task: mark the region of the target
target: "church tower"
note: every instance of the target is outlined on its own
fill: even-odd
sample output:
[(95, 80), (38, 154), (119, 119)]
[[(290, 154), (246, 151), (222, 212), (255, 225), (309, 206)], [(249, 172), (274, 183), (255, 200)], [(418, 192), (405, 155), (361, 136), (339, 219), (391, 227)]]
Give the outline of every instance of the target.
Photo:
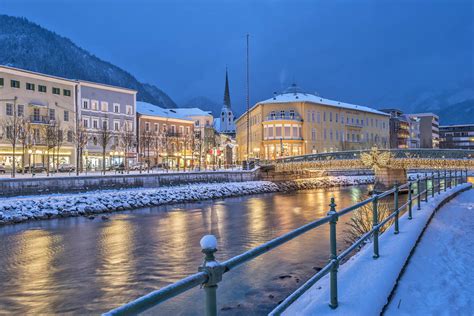
[(229, 88), (228, 73), (226, 67), (225, 87), (223, 105), (220, 116), (220, 130), (219, 132), (227, 134), (235, 134), (235, 130), (234, 115), (231, 108), (231, 104)]

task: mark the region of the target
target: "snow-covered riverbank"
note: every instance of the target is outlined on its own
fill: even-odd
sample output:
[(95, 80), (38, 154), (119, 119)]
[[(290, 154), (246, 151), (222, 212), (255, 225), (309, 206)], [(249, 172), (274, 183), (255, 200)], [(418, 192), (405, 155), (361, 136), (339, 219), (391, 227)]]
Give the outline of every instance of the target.
[(205, 183), (163, 188), (96, 191), (77, 194), (64, 194), (20, 197), (0, 199), (0, 224), (18, 223), (30, 220), (40, 220), (60, 217), (79, 216), (90, 216), (96, 214), (134, 209), (146, 207), (213, 199), (217, 199), (255, 194), (298, 190), (373, 183), (373, 176), (359, 176), (355, 177), (343, 176), (336, 177), (326, 177), (315, 179), (307, 179), (276, 183), (265, 181), (222, 183), (213, 184)]

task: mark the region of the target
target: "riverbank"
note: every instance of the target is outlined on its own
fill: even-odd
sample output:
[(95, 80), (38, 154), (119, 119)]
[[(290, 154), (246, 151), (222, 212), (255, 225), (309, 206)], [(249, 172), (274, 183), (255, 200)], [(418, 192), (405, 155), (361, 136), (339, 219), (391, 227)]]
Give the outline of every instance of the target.
[(0, 199), (0, 225), (18, 223), (33, 220), (41, 220), (64, 217), (87, 216), (147, 207), (225, 198), (255, 194), (281, 192), (307, 189), (368, 184), (373, 182), (373, 176), (339, 176), (337, 177), (325, 177), (314, 179), (306, 179), (277, 183), (266, 181), (236, 182), (208, 184), (210, 183), (192, 184), (166, 188), (148, 189), (105, 190), (76, 194), (66, 194), (30, 196)]

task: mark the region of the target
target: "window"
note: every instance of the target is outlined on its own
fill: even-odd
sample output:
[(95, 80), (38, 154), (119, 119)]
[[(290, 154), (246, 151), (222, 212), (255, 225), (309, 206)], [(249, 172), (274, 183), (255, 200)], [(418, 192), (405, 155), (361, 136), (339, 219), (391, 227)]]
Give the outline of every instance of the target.
[(7, 103), (6, 106), (6, 115), (9, 116), (13, 116), (13, 104), (11, 104)]
[(62, 142), (63, 140), (63, 130), (57, 130), (57, 138), (58, 142)]
[(311, 132), (311, 138), (314, 142), (316, 139), (316, 130), (314, 127)]
[(89, 119), (85, 118), (83, 118), (83, 124), (84, 128), (89, 128)]
[(46, 93), (47, 91), (47, 87), (43, 85), (38, 85), (38, 91), (41, 92)]
[(19, 103), (17, 111), (17, 115), (20, 117), (23, 117), (24, 115), (24, 105), (20, 104)]
[(173, 134), (176, 133), (176, 129), (175, 125), (172, 125), (171, 127), (171, 131)]
[(35, 89), (35, 84), (30, 83), (26, 83), (26, 89), (29, 90), (34, 91)]
[(105, 131), (106, 130), (108, 129), (108, 125), (107, 120), (103, 120), (102, 123), (102, 127)]
[(150, 129), (150, 123), (149, 122), (145, 122), (145, 131), (147, 131), (147, 133)]
[(0, 86), (2, 86), (3, 88), (4, 84), (4, 78), (0, 78)]
[(49, 120), (55, 120), (55, 109), (49, 109)]
[(120, 127), (120, 122), (118, 121), (114, 121), (114, 129), (115, 131), (119, 131)]
[(90, 107), (91, 109), (96, 111), (99, 110), (99, 102), (96, 100), (91, 100), (91, 107)]
[(338, 120), (338, 113), (336, 113), (335, 116), (335, 121), (337, 124)]
[(108, 102), (104, 101), (102, 101), (101, 104), (101, 111), (106, 112), (108, 111)]
[(83, 99), (83, 109), (88, 109), (89, 107), (89, 100)]
[(20, 88), (20, 82), (16, 80), (11, 80), (11, 87), (14, 88)]
[(13, 137), (13, 126), (9, 125), (10, 126), (6, 126), (6, 138), (8, 139), (12, 139)]
[(195, 126), (198, 127), (200, 126), (200, 121), (198, 120), (195, 121)]
[(314, 122), (315, 122), (315, 112), (313, 112), (315, 111), (311, 112), (311, 121)]
[(69, 121), (69, 111), (65, 110), (64, 113), (64, 121), (67, 122)]
[(114, 108), (114, 113), (120, 113), (120, 104), (115, 103), (113, 104)]
[(63, 89), (63, 95), (66, 96), (71, 96), (71, 90), (65, 89)]
[(126, 105), (126, 114), (129, 115), (133, 115), (133, 109), (132, 105)]
[(154, 123), (154, 131), (156, 134), (159, 130), (159, 124), (158, 123)]
[(329, 112), (329, 121), (332, 122), (332, 112)]
[(184, 127), (183, 126), (179, 126), (179, 133), (180, 135), (184, 134)]
[(320, 123), (321, 121), (321, 117), (320, 112), (317, 112), (317, 123)]
[(93, 119), (92, 123), (92, 127), (95, 129), (98, 129), (99, 123), (98, 124), (98, 119)]
[(188, 127), (190, 126), (186, 127), (186, 134), (189, 135), (190, 133), (190, 127)]
[(73, 140), (73, 133), (72, 131), (68, 131), (67, 134), (67, 142), (72, 142)]
[(60, 88), (54, 87), (52, 89), (52, 93), (58, 95), (60, 95)]
[(33, 113), (33, 119), (36, 123), (37, 122), (40, 120), (40, 110), (38, 108), (34, 108)]
[(280, 126), (276, 126), (276, 135), (274, 135), (278, 138), (281, 138), (282, 136), (282, 129), (281, 124)]

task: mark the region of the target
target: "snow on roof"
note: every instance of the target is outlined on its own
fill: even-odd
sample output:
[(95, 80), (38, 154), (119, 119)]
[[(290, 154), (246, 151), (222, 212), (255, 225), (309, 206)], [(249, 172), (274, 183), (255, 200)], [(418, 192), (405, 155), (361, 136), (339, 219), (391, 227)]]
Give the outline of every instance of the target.
[(316, 95), (304, 92), (299, 88), (295, 85), (293, 85), (281, 94), (276, 95), (272, 98), (256, 103), (259, 104), (284, 103), (297, 102), (308, 102), (343, 108), (351, 110), (356, 110), (387, 116), (391, 115), (374, 109), (369, 107), (357, 105), (326, 99)]
[(199, 108), (174, 108), (176, 109), (171, 109), (173, 110), (180, 115), (184, 117), (195, 116), (212, 116), (211, 112), (210, 111), (206, 111)]
[(165, 109), (153, 104), (141, 101), (137, 101), (136, 104), (137, 108), (137, 112), (144, 115), (157, 116), (169, 118), (181, 119), (185, 119), (185, 117), (179, 113), (176, 112), (175, 109)]

